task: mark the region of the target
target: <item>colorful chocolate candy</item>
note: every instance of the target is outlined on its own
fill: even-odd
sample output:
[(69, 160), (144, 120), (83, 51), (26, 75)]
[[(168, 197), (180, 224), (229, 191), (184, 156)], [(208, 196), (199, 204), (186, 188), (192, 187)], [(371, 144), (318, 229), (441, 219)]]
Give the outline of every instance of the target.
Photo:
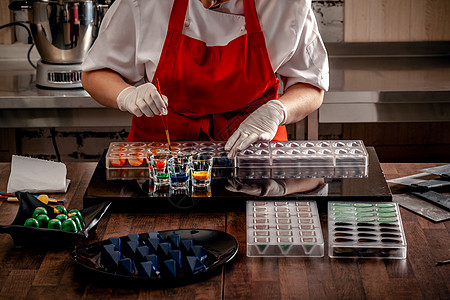
[(60, 220), (56, 219), (51, 219), (48, 224), (48, 228), (51, 229), (56, 229), (60, 230), (61, 228), (62, 222)]
[(38, 207), (33, 211), (32, 218), (28, 218), (23, 225), (29, 227), (44, 228), (63, 230), (69, 232), (77, 232), (82, 231), (85, 227), (85, 223), (82, 216), (81, 211), (74, 209), (67, 212), (67, 209), (61, 205), (57, 205), (54, 209), (54, 213), (57, 215), (51, 220), (45, 207)]
[(39, 225), (38, 221), (34, 218), (29, 218), (25, 221), (24, 226), (31, 227), (39, 227)]

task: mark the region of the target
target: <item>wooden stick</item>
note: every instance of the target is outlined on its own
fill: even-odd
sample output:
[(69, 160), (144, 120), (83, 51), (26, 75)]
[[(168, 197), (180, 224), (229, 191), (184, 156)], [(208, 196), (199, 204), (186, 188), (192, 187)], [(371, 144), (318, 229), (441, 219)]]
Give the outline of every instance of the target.
[[(165, 130), (166, 136), (168, 142), (168, 146), (170, 152), (171, 150), (171, 146), (169, 134), (167, 120), (167, 116), (163, 115), (160, 115), (162, 120), (163, 125)], [(161, 97), (162, 97), (161, 89), (160, 88), (159, 80), (160, 79), (156, 78), (157, 90)]]

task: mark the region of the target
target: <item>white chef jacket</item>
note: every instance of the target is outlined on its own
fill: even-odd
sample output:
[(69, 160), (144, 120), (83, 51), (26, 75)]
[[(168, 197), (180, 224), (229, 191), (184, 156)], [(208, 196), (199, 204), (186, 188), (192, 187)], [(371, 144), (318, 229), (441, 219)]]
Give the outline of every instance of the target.
[[(81, 70), (88, 71), (105, 68), (114, 70), (130, 81), (137, 82), (146, 77), (151, 81), (156, 70), (166, 36), (170, 14), (174, 0), (116, 0), (108, 10), (101, 24), (99, 35), (84, 60)], [(285, 89), (298, 82), (308, 83), (325, 90), (329, 88), (329, 71), (327, 53), (319, 33), (315, 17), (311, 7), (311, 0), (254, 0), (260, 24), (265, 37), (269, 56), (274, 72), (286, 79)], [(231, 0), (214, 9), (205, 9), (199, 0), (190, 0), (186, 15), (183, 34), (202, 41), (209, 46), (222, 46), (242, 35), (246, 34), (243, 0)]]

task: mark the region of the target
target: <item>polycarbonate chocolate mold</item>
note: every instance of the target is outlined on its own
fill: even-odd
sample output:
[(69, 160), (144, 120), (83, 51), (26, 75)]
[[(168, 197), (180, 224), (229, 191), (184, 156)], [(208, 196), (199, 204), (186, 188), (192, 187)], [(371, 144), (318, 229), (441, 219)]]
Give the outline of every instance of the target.
[[(292, 178), (313, 176), (328, 177), (367, 177), (368, 154), (363, 142), (359, 140), (325, 141), (287, 141), (257, 142), (252, 144), (246, 149), (238, 153), (235, 159), (227, 158), (228, 152), (224, 150), (225, 141), (188, 141), (172, 142), (171, 147), (172, 152), (185, 151), (203, 152), (212, 154), (214, 158), (213, 168), (255, 168), (284, 169), (286, 170), (269, 171), (274, 178)], [(161, 151), (168, 151), (168, 145), (164, 142), (143, 143), (139, 142), (115, 142), (110, 144), (106, 157), (107, 179), (147, 179), (149, 175), (148, 168), (148, 154)], [(326, 170), (325, 174), (318, 175), (316, 170)], [(249, 173), (245, 171), (239, 173)]]
[(359, 140), (345, 140), (343, 141), (275, 141), (266, 144), (251, 144), (247, 149), (240, 152), (237, 155), (236, 163), (238, 168), (255, 168), (259, 167), (282, 168), (327, 167), (334, 167), (338, 168), (347, 167), (367, 167), (368, 163), (368, 155), (363, 142)]
[(329, 245), (329, 256), (335, 258), (341, 257), (364, 258), (378, 258), (401, 259), (406, 258), (407, 252), (407, 246), (405, 238), (398, 204), (390, 202), (340, 202), (328, 202), (328, 223)]
[(300, 257), (304, 256), (315, 257), (322, 257), (324, 254), (324, 243), (317, 206), (315, 201), (247, 201), (247, 256)]
[[(140, 142), (111, 142), (106, 155), (106, 176), (108, 180), (149, 179), (150, 174), (148, 158), (151, 153), (155, 153), (163, 151), (169, 151), (167, 142), (152, 142), (148, 143)], [(180, 142), (171, 142), (171, 152), (175, 154), (179, 151), (187, 151), (209, 153), (214, 157), (213, 168), (235, 168), (234, 159), (229, 159), (225, 150), (225, 142), (192, 141)]]

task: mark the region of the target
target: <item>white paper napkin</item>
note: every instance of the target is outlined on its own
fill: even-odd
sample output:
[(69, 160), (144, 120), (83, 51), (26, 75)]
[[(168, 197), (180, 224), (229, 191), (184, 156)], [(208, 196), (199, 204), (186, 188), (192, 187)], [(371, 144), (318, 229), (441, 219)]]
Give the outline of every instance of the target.
[(7, 193), (14, 193), (18, 191), (34, 193), (66, 193), (71, 180), (66, 179), (67, 172), (66, 165), (62, 163), (49, 161), (35, 158), (13, 155), (11, 165), (11, 171), (7, 188)]

